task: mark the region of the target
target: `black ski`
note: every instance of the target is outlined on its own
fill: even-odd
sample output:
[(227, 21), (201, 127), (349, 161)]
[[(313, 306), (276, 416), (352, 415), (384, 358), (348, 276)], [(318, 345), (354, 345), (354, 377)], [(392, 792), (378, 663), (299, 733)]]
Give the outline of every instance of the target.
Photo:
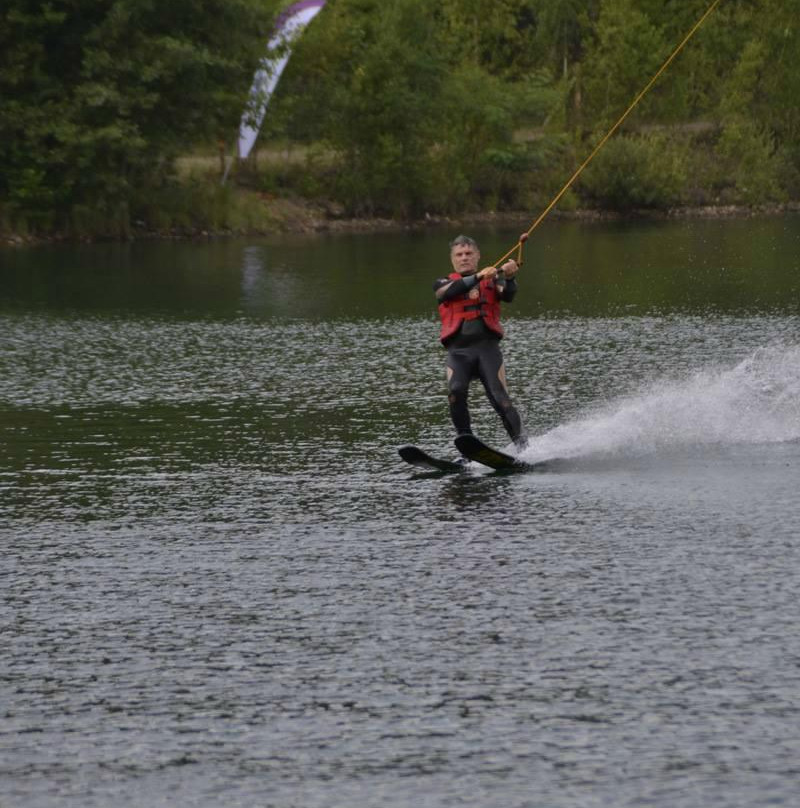
[(466, 459), (478, 462), (493, 469), (500, 471), (544, 471), (552, 468), (552, 461), (546, 461), (531, 463), (524, 461), (489, 446), (473, 435), (464, 434), (457, 437), (455, 441), (456, 446)]
[(398, 452), (401, 458), (408, 463), (417, 467), (431, 471), (450, 472), (459, 472), (465, 470), (466, 463), (459, 461), (453, 461), (437, 458), (430, 455), (421, 449), (411, 444), (406, 444), (398, 448)]

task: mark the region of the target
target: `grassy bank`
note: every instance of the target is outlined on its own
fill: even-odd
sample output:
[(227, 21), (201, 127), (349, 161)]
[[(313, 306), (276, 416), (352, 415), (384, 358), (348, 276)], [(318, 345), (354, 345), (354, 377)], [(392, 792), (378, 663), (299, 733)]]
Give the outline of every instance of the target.
[[(56, 240), (179, 238), (333, 230), (364, 230), (415, 228), (447, 223), (504, 222), (526, 229), (551, 200), (586, 152), (586, 144), (549, 139), (547, 133), (521, 132), (504, 159), (495, 155), (477, 171), (473, 184), (458, 198), (432, 199), (413, 215), (386, 204), (359, 211), (358, 203), (341, 194), (342, 163), (320, 147), (269, 143), (242, 165), (212, 149), (178, 158), (171, 172), (121, 205), (74, 206), (67, 214), (45, 213), (32, 217), (0, 209), (0, 240), (7, 245)], [(800, 182), (787, 172), (766, 145), (743, 134), (726, 137), (709, 125), (634, 132), (610, 141), (550, 214), (555, 217), (606, 218), (701, 216), (739, 216), (795, 210), (800, 206)], [(550, 160), (533, 159), (547, 154)]]

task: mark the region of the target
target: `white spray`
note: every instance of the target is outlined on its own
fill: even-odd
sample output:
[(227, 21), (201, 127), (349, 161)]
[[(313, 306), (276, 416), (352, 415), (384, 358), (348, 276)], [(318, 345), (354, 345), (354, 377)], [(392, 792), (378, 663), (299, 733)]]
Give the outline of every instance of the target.
[(633, 395), (619, 399), (533, 439), (523, 457), (532, 460), (555, 457), (572, 458), (602, 455), (650, 454), (701, 445), (725, 445), (782, 442), (800, 440), (800, 345), (761, 348), (735, 367), (700, 371), (685, 380), (657, 382)]

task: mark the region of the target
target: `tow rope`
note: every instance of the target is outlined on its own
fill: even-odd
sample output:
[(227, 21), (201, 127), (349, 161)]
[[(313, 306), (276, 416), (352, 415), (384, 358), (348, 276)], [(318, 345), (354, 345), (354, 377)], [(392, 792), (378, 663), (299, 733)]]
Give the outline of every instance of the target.
[(517, 243), (507, 252), (492, 265), (498, 266), (507, 259), (516, 251), (518, 264), (522, 264), (522, 248), (524, 243), (572, 185), (591, 161), (627, 118), (631, 112), (669, 66), (696, 32), (715, 9), (722, 0), (714, 0), (706, 11), (692, 27), (683, 39), (650, 80), (634, 99), (624, 113), (598, 143), (593, 150), (543, 211), (533, 222), (526, 232), (521, 235)]

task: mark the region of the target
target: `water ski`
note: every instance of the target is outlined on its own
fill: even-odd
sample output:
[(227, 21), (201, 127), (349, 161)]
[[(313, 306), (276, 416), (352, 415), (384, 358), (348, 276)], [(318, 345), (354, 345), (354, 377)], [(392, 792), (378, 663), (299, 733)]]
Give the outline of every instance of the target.
[(410, 444), (406, 444), (398, 448), (398, 453), (403, 460), (410, 464), (430, 471), (451, 472), (459, 472), (464, 470), (466, 465), (466, 461), (454, 461), (433, 457), (420, 448)]
[(549, 461), (530, 463), (519, 459), (489, 446), (473, 435), (465, 434), (457, 437), (455, 441), (456, 446), (465, 458), (472, 460), (499, 471), (545, 471), (552, 467)]

